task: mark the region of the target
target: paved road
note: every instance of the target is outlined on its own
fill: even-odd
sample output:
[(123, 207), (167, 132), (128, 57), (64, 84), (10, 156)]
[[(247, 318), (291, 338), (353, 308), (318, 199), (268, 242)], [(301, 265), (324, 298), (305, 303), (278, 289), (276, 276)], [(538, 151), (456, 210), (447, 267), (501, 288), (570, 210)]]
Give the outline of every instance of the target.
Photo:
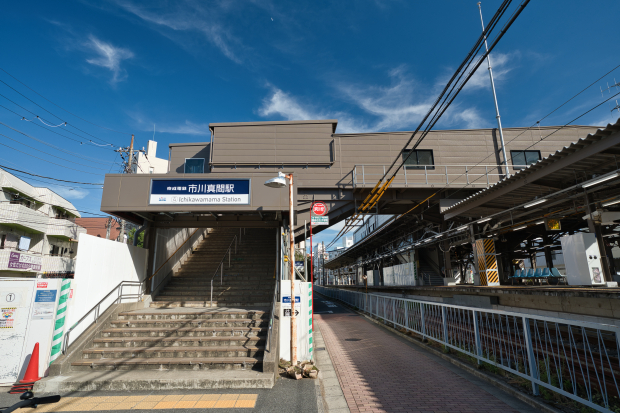
[[(174, 413), (194, 413), (213, 409), (218, 412), (237, 412), (252, 411), (269, 413), (276, 412), (293, 412), (314, 413), (318, 412), (315, 380), (303, 380), (297, 381), (287, 378), (279, 378), (273, 389), (235, 389), (173, 391), (119, 392), (78, 392), (70, 394), (64, 394), (60, 404), (41, 406), (31, 412), (57, 412), (110, 411), (121, 413), (126, 412), (143, 412), (151, 410)], [(19, 395), (7, 395), (8, 388), (0, 386), (0, 409), (19, 401)], [(44, 396), (47, 394), (39, 394), (36, 396)]]
[(535, 412), (530, 406), (465, 372), (448, 362), (435, 356), (412, 343), (376, 325), (365, 318), (320, 295), (315, 293), (315, 328), (319, 327), (333, 363), (350, 412), (477, 412), (523, 412)]

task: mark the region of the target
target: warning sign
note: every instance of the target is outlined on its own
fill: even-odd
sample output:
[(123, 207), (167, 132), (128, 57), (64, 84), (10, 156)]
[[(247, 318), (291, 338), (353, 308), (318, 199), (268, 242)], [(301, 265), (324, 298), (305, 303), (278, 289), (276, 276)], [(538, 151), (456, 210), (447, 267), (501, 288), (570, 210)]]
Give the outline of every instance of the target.
[(13, 328), (14, 326), (15, 314), (16, 310), (15, 306), (10, 308), (1, 308), (0, 311), (0, 328)]

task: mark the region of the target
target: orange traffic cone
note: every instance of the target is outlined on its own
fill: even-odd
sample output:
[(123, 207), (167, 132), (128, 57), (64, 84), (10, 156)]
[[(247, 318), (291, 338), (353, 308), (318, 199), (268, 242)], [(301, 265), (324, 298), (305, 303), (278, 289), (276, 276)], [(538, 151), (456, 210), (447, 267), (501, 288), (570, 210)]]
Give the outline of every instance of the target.
[(38, 374), (39, 370), (39, 343), (37, 342), (34, 347), (27, 369), (23, 379), (18, 382), (21, 383), (33, 383), (41, 379)]

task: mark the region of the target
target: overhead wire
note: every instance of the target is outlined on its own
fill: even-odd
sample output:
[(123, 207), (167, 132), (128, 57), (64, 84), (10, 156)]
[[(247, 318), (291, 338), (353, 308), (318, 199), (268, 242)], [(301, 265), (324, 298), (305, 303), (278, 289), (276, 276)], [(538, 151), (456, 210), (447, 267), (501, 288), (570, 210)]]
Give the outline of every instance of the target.
[(13, 168), (5, 166), (6, 165), (0, 165), (0, 168), (6, 169), (7, 170), (16, 171), (24, 174), (38, 177), (46, 179), (58, 181), (62, 182), (79, 184), (86, 185), (93, 185), (100, 186), (104, 184), (102, 183), (93, 183), (79, 182), (66, 180), (55, 178), (45, 176), (27, 172)]
[(1, 72), (2, 71), (15, 80), (39, 96), (60, 109), (77, 118), (94, 126), (113, 132), (125, 135), (131, 135), (131, 133), (118, 131), (107, 127), (102, 126), (87, 120), (65, 109), (59, 105), (48, 99), (14, 76), (4, 69), (0, 67)]
[(0, 79), (0, 83), (2, 83), (20, 95), (46, 112), (66, 123), (70, 126), (86, 135), (87, 135), (95, 139), (108, 144), (112, 146), (119, 146), (114, 144), (113, 144), (95, 136), (67, 122), (63, 119), (45, 108), (34, 101), (7, 83)]
[[(484, 41), (495, 28), (499, 21), (506, 11), (512, 0), (504, 0), (466, 57), (462, 62), (444, 88), (400, 152), (399, 156), (404, 152), (414, 138), (416, 134), (428, 120), (429, 116), (433, 115), (413, 148), (415, 149), (422, 141), (456, 98), (467, 82), (495, 47), (527, 5), (530, 0), (524, 0), (501, 30), (489, 48), (482, 55), (467, 75), (463, 81), (461, 81), (465, 73), (465, 69), (470, 67), (472, 62), (478, 54), (484, 44)], [(397, 157), (359, 208), (355, 216), (345, 225), (328, 246), (328, 248), (349, 231), (357, 221), (362, 213), (373, 208), (379, 201), (391, 184), (400, 169), (413, 153), (412, 149), (407, 156), (396, 169), (396, 170), (388, 180), (384, 181), (393, 168), (399, 158)]]

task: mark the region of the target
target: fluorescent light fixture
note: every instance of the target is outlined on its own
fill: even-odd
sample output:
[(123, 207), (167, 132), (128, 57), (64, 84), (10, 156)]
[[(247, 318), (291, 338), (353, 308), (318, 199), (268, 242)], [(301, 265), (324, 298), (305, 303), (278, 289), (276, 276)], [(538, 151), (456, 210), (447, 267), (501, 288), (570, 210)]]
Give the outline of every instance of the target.
[(515, 231), (527, 228), (527, 225), (524, 225), (513, 229), (513, 231)]
[(607, 202), (602, 204), (603, 207), (614, 205), (620, 203), (620, 199), (618, 199), (613, 201)]
[(548, 201), (548, 199), (536, 199), (538, 200), (534, 200), (534, 201), (524, 205), (524, 208), (529, 208), (536, 205), (543, 203)]
[(582, 183), (582, 188), (586, 188), (615, 178), (619, 176), (620, 176), (620, 172), (615, 172), (615, 173), (598, 178), (587, 182), (583, 184)]
[(477, 221), (477, 223), (481, 223), (489, 221), (493, 218), (490, 217), (488, 217)]
[(463, 230), (468, 228), (470, 226), (467, 224), (462, 226), (461, 226), (455, 229), (458, 231)]
[(536, 222), (535, 221), (535, 225), (545, 224), (543, 223), (546, 221), (542, 220), (541, 220)]

